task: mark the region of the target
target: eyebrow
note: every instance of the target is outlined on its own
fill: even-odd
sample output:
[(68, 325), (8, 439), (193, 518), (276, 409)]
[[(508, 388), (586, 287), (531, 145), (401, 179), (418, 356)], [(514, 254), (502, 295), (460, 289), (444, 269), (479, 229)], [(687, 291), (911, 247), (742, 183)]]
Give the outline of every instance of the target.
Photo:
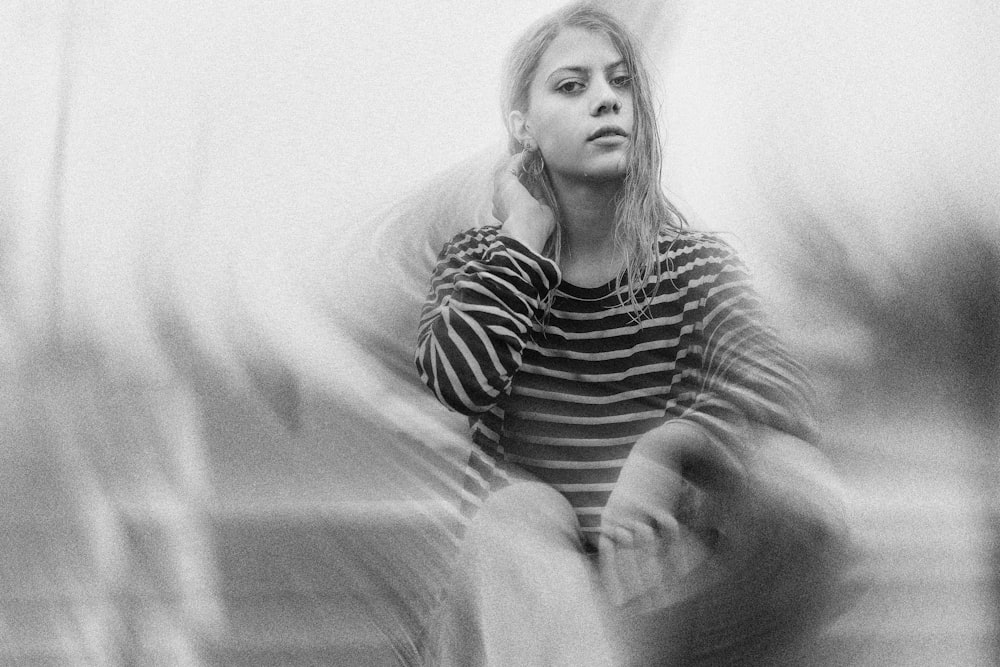
[[(565, 72), (577, 74), (588, 74), (591, 68), (580, 66), (564, 66), (556, 68), (545, 80), (549, 81), (558, 74)], [(624, 59), (620, 59), (604, 67), (604, 71), (610, 71), (626, 64)]]

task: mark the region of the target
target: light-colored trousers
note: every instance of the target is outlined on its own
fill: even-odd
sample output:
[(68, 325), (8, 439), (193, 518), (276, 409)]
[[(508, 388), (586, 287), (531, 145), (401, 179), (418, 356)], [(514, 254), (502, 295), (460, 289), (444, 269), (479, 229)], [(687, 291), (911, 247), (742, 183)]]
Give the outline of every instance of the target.
[(584, 549), (576, 517), (568, 501), (557, 491), (514, 465), (500, 464), (495, 481), (467, 527), (451, 580), (428, 637), (428, 664), (444, 667), (521, 667), (752, 664), (786, 665), (803, 664), (802, 650), (812, 651), (809, 664), (822, 664), (816, 653), (816, 635), (855, 595), (843, 585), (843, 574), (853, 558), (839, 498), (832, 488), (836, 480), (821, 457), (785, 438), (762, 444), (760, 456), (748, 462), (750, 483), (731, 499), (731, 507), (719, 525), (723, 537), (712, 546), (685, 530), (673, 544), (642, 551), (616, 547), (598, 558)]
[(615, 666), (608, 625), (608, 606), (601, 588), (595, 559), (584, 551), (575, 515), (568, 501), (554, 489), (512, 466), (504, 466), (505, 483), (491, 491), (467, 528), (454, 569), (454, 576), (434, 625), (432, 664), (444, 667), (574, 665)]
[(431, 664), (443, 667), (510, 666), (527, 667), (644, 665), (642, 646), (650, 643), (634, 641), (643, 595), (662, 602), (664, 582), (679, 576), (678, 562), (696, 563), (695, 542), (690, 536), (666, 551), (618, 549), (614, 555), (603, 553), (600, 561), (592, 549), (585, 549), (575, 514), (566, 497), (513, 464), (499, 464), (493, 486), (468, 526), (454, 570), (453, 578), (433, 627)]

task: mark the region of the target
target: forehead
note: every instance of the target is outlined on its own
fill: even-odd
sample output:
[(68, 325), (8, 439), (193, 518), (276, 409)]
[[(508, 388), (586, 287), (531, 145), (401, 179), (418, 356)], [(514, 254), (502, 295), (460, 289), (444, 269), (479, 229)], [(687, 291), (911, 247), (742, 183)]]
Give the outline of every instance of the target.
[(590, 30), (580, 27), (569, 27), (561, 30), (543, 53), (538, 65), (536, 80), (543, 79), (556, 70), (563, 68), (577, 68), (602, 69), (621, 60), (622, 56), (611, 40), (609, 36), (601, 32)]

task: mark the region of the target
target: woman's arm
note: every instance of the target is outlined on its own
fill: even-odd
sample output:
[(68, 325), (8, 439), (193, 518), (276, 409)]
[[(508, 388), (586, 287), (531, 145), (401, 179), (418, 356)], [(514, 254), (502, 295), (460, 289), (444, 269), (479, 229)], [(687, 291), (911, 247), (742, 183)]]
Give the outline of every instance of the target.
[[(633, 447), (601, 518), (601, 572), (613, 601), (648, 610), (671, 605), (684, 610), (672, 632), (678, 647), (677, 660), (719, 649), (719, 637), (725, 636), (734, 648), (771, 646), (780, 651), (804, 641), (855, 595), (842, 585), (854, 554), (847, 523), (846, 500), (832, 465), (815, 446), (810, 387), (802, 369), (786, 352), (765, 321), (741, 263), (730, 251), (715, 255), (719, 268), (698, 279), (704, 287), (700, 303), (700, 390), (685, 412), (644, 434)], [(713, 566), (692, 570), (693, 564), (711, 556)]]
[(540, 316), (545, 300), (561, 279), (555, 263), (540, 254), (555, 225), (553, 211), (529, 193), (519, 178), (523, 156), (515, 154), (502, 164), (494, 179), (493, 214), (502, 224), (501, 228), (489, 227), (460, 234), (443, 249), (431, 281), (431, 290), (419, 324), (416, 363), (421, 377), (442, 403), (465, 415), (488, 411), (508, 387), (514, 373), (521, 366), (521, 356), (533, 321)]
[(602, 517), (602, 533), (620, 538), (638, 530), (650, 535), (648, 526), (672, 528), (682, 478), (711, 493), (737, 489), (745, 475), (745, 460), (760, 446), (759, 425), (808, 441), (815, 440), (811, 391), (804, 369), (788, 354), (775, 333), (769, 328), (757, 294), (752, 287), (744, 265), (728, 245), (710, 241), (699, 260), (705, 267), (692, 290), (698, 300), (698, 337), (691, 349), (698, 360), (697, 389), (683, 413), (640, 437), (627, 460)]
[(465, 415), (489, 410), (509, 385), (513, 374), (521, 366), (521, 357), (533, 320), (539, 316), (544, 300), (559, 281), (558, 269), (555, 264), (495, 227), (488, 227), (461, 234), (444, 248), (432, 278), (430, 291), (419, 325), (416, 364), (421, 377), (442, 403)]
[(747, 445), (747, 430), (750, 424), (761, 424), (810, 442), (818, 439), (814, 419), (814, 395), (806, 370), (788, 351), (778, 335), (769, 324), (769, 318), (752, 283), (744, 263), (728, 245), (718, 242), (710, 259), (714, 267), (710, 278), (699, 285), (699, 385), (696, 398), (679, 419), (702, 425), (715, 438), (737, 451)]

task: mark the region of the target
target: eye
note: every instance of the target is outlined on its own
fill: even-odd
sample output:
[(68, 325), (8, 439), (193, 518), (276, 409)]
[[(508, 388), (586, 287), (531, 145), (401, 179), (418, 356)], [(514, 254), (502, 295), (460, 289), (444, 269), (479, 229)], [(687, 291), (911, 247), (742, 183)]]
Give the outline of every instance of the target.
[(578, 80), (568, 80), (559, 84), (556, 88), (557, 91), (565, 93), (573, 93), (580, 92), (584, 87), (583, 82)]
[(632, 83), (633, 78), (629, 75), (622, 74), (612, 77), (610, 83), (614, 86), (620, 88), (625, 88), (629, 87)]

